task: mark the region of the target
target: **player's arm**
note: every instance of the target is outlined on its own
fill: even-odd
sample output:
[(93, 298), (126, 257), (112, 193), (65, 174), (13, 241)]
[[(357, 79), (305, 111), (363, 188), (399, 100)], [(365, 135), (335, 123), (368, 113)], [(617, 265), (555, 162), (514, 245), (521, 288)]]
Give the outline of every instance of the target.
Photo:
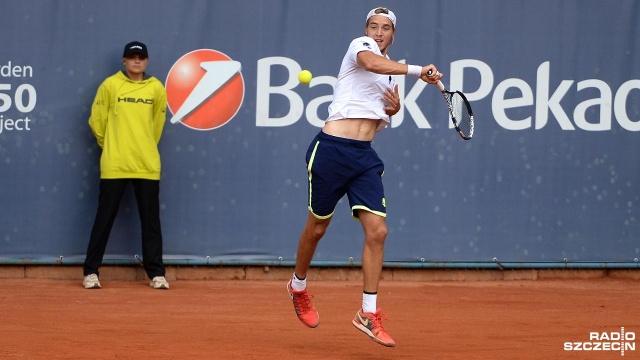
[(360, 51), (357, 55), (357, 59), (358, 65), (368, 71), (379, 74), (392, 75), (412, 75), (420, 78), (424, 81), (430, 83), (436, 83), (442, 76), (442, 74), (438, 72), (437, 68), (432, 64), (424, 66), (409, 65), (400, 63), (386, 58), (369, 51)]
[(359, 66), (370, 72), (387, 75), (407, 75), (408, 66), (405, 64), (399, 63), (376, 54), (370, 51), (360, 51), (357, 55), (357, 61)]

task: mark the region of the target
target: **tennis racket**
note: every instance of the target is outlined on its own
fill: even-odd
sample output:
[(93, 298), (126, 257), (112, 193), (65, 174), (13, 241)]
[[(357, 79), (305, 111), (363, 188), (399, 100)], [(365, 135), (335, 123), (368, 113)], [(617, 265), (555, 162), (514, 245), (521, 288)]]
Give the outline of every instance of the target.
[(464, 140), (471, 140), (474, 132), (474, 122), (472, 109), (469, 102), (466, 97), (462, 92), (458, 91), (451, 92), (445, 88), (441, 81), (439, 81), (435, 84), (442, 94), (448, 107), (451, 119), (455, 129)]

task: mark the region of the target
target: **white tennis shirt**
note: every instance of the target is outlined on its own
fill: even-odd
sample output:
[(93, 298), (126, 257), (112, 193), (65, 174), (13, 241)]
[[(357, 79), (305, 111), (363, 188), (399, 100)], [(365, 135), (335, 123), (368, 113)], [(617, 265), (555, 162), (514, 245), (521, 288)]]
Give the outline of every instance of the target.
[(376, 42), (370, 37), (364, 36), (355, 39), (351, 42), (342, 62), (335, 87), (333, 100), (329, 107), (329, 116), (326, 121), (354, 118), (381, 119), (377, 131), (384, 129), (390, 122), (390, 118), (383, 109), (385, 105), (384, 94), (387, 88), (394, 88), (396, 79), (389, 75), (382, 75), (370, 72), (358, 65), (357, 54), (362, 51), (370, 51), (378, 55), (383, 56)]

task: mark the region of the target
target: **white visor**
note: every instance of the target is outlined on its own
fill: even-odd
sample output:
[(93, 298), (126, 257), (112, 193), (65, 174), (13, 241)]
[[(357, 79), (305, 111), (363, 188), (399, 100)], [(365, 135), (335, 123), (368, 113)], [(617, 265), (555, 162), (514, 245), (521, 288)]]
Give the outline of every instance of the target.
[(382, 7), (378, 7), (373, 9), (368, 13), (365, 23), (368, 22), (371, 17), (375, 15), (383, 16), (389, 19), (392, 23), (394, 27), (394, 30), (396, 27), (396, 17), (394, 13), (391, 10), (387, 9), (388, 13), (389, 14), (383, 13), (385, 12), (380, 13), (376, 13), (376, 10), (381, 8)]

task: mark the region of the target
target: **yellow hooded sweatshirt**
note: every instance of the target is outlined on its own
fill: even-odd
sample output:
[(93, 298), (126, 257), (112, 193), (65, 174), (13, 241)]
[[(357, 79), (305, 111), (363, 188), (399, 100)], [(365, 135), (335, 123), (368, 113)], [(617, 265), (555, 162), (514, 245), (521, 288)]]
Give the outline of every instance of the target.
[(101, 179), (110, 179), (131, 178), (155, 180), (160, 180), (161, 166), (160, 155), (157, 146), (162, 133), (166, 118), (167, 97), (165, 89), (161, 82), (155, 77), (146, 77), (141, 81), (132, 81), (121, 71), (104, 80), (98, 90), (92, 106), (89, 124), (98, 144), (103, 149), (100, 163)]

